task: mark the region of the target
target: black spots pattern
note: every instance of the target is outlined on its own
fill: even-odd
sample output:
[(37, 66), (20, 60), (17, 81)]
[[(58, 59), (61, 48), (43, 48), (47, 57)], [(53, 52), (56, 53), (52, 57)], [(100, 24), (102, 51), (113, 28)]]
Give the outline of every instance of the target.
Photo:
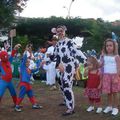
[(70, 101), (72, 100), (71, 92), (69, 90), (65, 90), (65, 92), (64, 92), (67, 99)]
[(57, 52), (59, 53), (59, 48), (57, 48)]
[(65, 82), (63, 82), (63, 88), (68, 88), (69, 86), (69, 84)]
[(80, 63), (84, 63), (84, 59), (80, 56), (76, 56), (76, 57), (79, 61)]
[(66, 72), (69, 73), (73, 72), (72, 71), (72, 67), (69, 63), (66, 68)]
[(70, 76), (68, 75), (67, 77), (69, 81), (70, 77)]
[(72, 41), (68, 41), (67, 45), (70, 50), (70, 46), (71, 47), (74, 45), (70, 42)]
[(60, 62), (60, 56), (58, 54), (56, 57), (56, 66), (57, 68)]
[(72, 77), (72, 73), (71, 72), (70, 77)]
[(72, 108), (73, 103), (69, 103), (69, 104)]
[(66, 49), (64, 46), (61, 50), (62, 54), (63, 53), (67, 50)]
[(72, 53), (73, 55), (77, 53), (76, 52), (75, 50), (72, 50)]
[(68, 63), (71, 62), (70, 58), (66, 55), (65, 54), (62, 58), (62, 60), (64, 63)]
[(59, 45), (61, 45), (61, 42), (59, 42)]
[(65, 44), (65, 40), (62, 44), (63, 46)]
[(74, 41), (74, 45), (78, 45), (75, 43)]

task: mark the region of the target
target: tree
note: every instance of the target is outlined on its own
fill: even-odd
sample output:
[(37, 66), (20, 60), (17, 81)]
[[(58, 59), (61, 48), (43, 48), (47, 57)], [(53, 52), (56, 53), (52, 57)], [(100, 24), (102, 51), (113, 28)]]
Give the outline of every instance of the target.
[(29, 0), (0, 0), (0, 27), (5, 27), (11, 24), (11, 21), (12, 23), (17, 12), (21, 12), (23, 10), (26, 5), (26, 2)]
[(29, 42), (33, 43), (35, 49), (44, 44), (49, 38), (48, 36), (51, 34), (51, 28), (56, 27), (59, 25), (66, 25), (67, 29), (68, 29), (66, 32), (68, 37), (72, 38), (76, 36), (80, 36), (84, 37), (83, 45), (81, 49), (84, 51), (94, 49), (98, 52), (100, 51), (106, 38), (111, 38), (111, 33), (112, 31), (116, 33), (119, 37), (120, 35), (120, 27), (116, 26), (113, 26), (110, 22), (106, 22), (100, 18), (96, 20), (94, 19), (82, 19), (77, 17), (75, 18), (65, 19), (61, 17), (57, 17), (53, 16), (49, 18), (20, 18), (16, 27), (17, 34), (21, 36), (27, 35), (28, 37)]
[(24, 51), (26, 46), (28, 43), (29, 42), (28, 37), (27, 35), (22, 36), (16, 35), (18, 36), (14, 38), (13, 41), (13, 46), (14, 46), (19, 43), (19, 45), (20, 43), (22, 47), (21, 48), (19, 51), (20, 53), (24, 53), (22, 52)]

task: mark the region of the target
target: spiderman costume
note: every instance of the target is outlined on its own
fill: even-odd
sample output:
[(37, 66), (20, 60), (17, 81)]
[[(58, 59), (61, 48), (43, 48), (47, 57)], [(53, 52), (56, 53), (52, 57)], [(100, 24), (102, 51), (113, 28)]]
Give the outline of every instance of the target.
[(0, 60), (1, 58), (0, 65), (1, 76), (0, 79), (0, 103), (1, 101), (1, 100), (4, 94), (6, 89), (8, 88), (9, 91), (13, 100), (14, 104), (16, 104), (17, 98), (16, 92), (12, 82), (12, 72), (11, 63), (13, 59), (13, 58), (15, 55), (17, 51), (16, 50), (12, 50), (11, 56), (9, 57), (7, 52), (5, 51), (1, 51), (0, 54)]

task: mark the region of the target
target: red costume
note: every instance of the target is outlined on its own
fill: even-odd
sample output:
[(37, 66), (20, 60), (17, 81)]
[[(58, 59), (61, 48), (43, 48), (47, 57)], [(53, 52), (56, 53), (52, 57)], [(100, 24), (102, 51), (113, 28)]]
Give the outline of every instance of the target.
[(12, 81), (12, 72), (11, 63), (14, 56), (16, 52), (16, 50), (13, 50), (10, 57), (9, 57), (7, 52), (5, 51), (1, 51), (0, 54), (0, 60), (1, 58), (0, 65), (0, 70), (1, 74), (0, 81), (0, 102), (2, 97), (3, 96), (6, 89), (7, 87), (12, 97), (14, 104), (16, 104), (17, 97), (16, 94)]

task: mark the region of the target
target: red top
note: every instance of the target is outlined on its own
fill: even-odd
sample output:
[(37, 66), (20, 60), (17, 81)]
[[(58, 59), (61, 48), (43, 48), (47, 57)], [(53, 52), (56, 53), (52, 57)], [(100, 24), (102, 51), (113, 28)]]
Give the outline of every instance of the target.
[(87, 88), (97, 88), (100, 83), (100, 75), (98, 73), (100, 71), (98, 71), (95, 73), (91, 73), (89, 70), (87, 83)]
[(12, 79), (12, 74), (11, 63), (9, 62), (12, 62), (12, 57), (14, 57), (14, 56), (17, 51), (16, 50), (12, 50), (11, 57), (9, 60), (10, 61), (4, 62), (1, 61), (0, 64), (1, 74), (1, 78), (7, 82), (10, 82)]

